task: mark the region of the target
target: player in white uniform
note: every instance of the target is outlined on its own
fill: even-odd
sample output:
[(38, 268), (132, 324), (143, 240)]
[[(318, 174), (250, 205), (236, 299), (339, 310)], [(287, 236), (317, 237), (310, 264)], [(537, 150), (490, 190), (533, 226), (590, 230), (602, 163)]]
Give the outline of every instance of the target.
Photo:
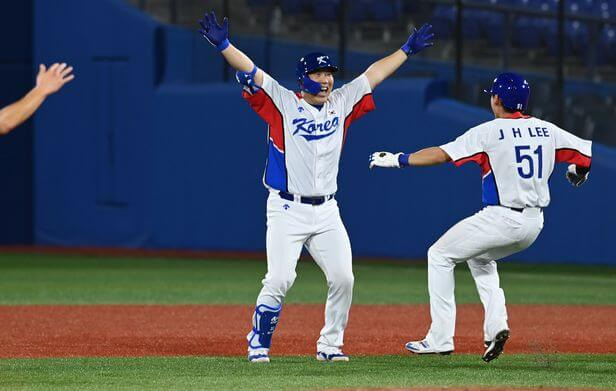
[(325, 274), (329, 288), (325, 310), (325, 323), (317, 343), (317, 359), (324, 361), (348, 361), (348, 356), (342, 352), (343, 336), (351, 303), (354, 280), (350, 242), (340, 216), (336, 200), (338, 165), (347, 129), (352, 121), (373, 110), (372, 90), (406, 61), (408, 56), (432, 45), (431, 25), (426, 25), (412, 34), (401, 49), (374, 63), (360, 76), (338, 89), (333, 90), (333, 74), (337, 69), (328, 56), (321, 53), (311, 53), (301, 58), (297, 65), (297, 76), (301, 91), (295, 92), (282, 87), (276, 80), (254, 65), (248, 57), (229, 43), (227, 18), (220, 26), (212, 12), (201, 21), (202, 33), (208, 41), (218, 48), (225, 59), (238, 72), (238, 79), (248, 86), (250, 92), (259, 91), (253, 95), (244, 94), (253, 108), (268, 123), (268, 156), (263, 181), (269, 192), (267, 204), (267, 273), (263, 281), (263, 287), (257, 299), (252, 328), (248, 335), (248, 359), (252, 362), (268, 362), (272, 335), (277, 324), (285, 295), (294, 282), (296, 265), (304, 245)]
[(580, 186), (587, 178), (591, 163), (591, 142), (577, 137), (549, 122), (524, 115), (530, 92), (529, 84), (519, 75), (505, 72), (496, 78), (491, 89), (491, 106), (496, 118), (472, 128), (452, 142), (438, 147), (427, 148), (412, 154), (379, 152), (370, 155), (370, 168), (379, 167), (429, 166), (452, 161), (457, 166), (471, 161), (479, 164), (482, 171), (483, 197), (484, 208), (476, 214), (461, 221), (446, 232), (428, 251), (428, 280), (430, 300), (431, 327), (424, 340), (408, 342), (405, 348), (414, 353), (431, 353), (450, 354), (454, 349), (454, 334), (456, 311), (454, 296), (454, 268), (456, 263), (467, 262), (477, 287), (485, 312), (484, 329), (485, 351), (482, 357), (487, 363), (499, 356), (509, 335), (504, 293), (499, 284), (496, 261), (527, 248), (535, 241), (543, 226), (542, 209), (548, 206), (550, 199), (548, 181), (557, 162), (570, 162), (566, 177), (574, 186)]

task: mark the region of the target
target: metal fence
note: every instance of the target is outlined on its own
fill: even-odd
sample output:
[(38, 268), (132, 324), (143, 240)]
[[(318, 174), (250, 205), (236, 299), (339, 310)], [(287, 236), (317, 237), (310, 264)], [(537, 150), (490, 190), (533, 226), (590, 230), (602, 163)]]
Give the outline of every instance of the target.
[[(210, 1), (188, 0), (128, 0), (133, 4), (152, 14), (161, 21), (196, 29), (196, 21), (205, 9), (214, 9), (218, 14), (230, 16), (233, 32), (262, 36), (267, 41), (286, 40), (323, 45), (337, 51), (344, 79), (346, 53), (359, 51), (385, 54), (400, 46), (412, 28), (426, 22), (433, 22), (439, 42), (434, 48), (421, 53), (418, 57), (441, 64), (434, 69), (448, 69), (452, 96), (470, 103), (486, 105), (478, 90), (489, 81), (486, 76), (512, 68), (528, 76), (537, 87), (530, 104), (534, 114), (555, 122), (585, 137), (600, 136), (607, 143), (616, 145), (616, 130), (612, 120), (616, 114), (616, 36), (616, 0), (342, 0), (218, 0)], [(266, 53), (266, 62), (272, 61), (271, 54)], [(397, 76), (410, 76), (399, 71)], [(444, 77), (436, 70), (435, 76)]]

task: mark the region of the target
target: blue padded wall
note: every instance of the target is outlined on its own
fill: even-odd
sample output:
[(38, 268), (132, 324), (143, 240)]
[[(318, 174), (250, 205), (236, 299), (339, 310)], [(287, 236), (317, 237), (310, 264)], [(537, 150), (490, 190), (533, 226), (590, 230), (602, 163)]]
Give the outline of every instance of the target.
[(35, 55), (37, 62), (64, 61), (74, 66), (76, 78), (62, 93), (57, 95), (36, 118), (35, 163), (36, 200), (35, 236), (37, 244), (140, 246), (147, 242), (150, 235), (148, 206), (154, 194), (149, 184), (153, 127), (154, 75), (154, 37), (157, 24), (120, 0), (96, 1), (67, 0), (52, 2), (42, 0), (35, 3)]
[[(0, 226), (0, 244), (32, 244), (33, 217), (32, 212), (33, 195), (32, 184), (33, 179), (32, 168), (32, 144), (33, 122), (29, 120), (9, 134), (0, 138), (0, 181), (2, 188), (0, 195), (0, 215), (2, 219)], [(19, 100), (34, 86), (32, 56), (32, 0), (22, 0), (21, 1), (3, 2), (0, 14), (0, 48), (0, 102), (0, 108)]]
[[(75, 65), (77, 78), (66, 92), (56, 97), (36, 121), (36, 209), (35, 234), (37, 244), (228, 250), (263, 250), (265, 243), (265, 191), (260, 181), (266, 156), (266, 126), (241, 98), (238, 85), (218, 83), (224, 70), (219, 54), (192, 32), (161, 26), (117, 0), (93, 2), (67, 0), (51, 5), (49, 1), (38, 0), (36, 10), (36, 61), (47, 61), (60, 56)], [(341, 162), (338, 198), (356, 256), (386, 256), (424, 259), (427, 249), (451, 224), (481, 208), (480, 171), (471, 165), (460, 168), (447, 165), (436, 168), (368, 171), (368, 155), (375, 150), (409, 151), (446, 142), (472, 126), (491, 118), (491, 113), (444, 98), (444, 83), (427, 78), (388, 80), (374, 92), (377, 109), (351, 126)], [(531, 262), (616, 263), (609, 239), (615, 236), (616, 224), (608, 202), (616, 197), (614, 150), (596, 145), (590, 182), (580, 189), (571, 188), (565, 180), (562, 166), (552, 178), (553, 205), (546, 211), (546, 226), (535, 246), (514, 258)], [(267, 71), (291, 88), (296, 56), (312, 48), (276, 42), (272, 47), (276, 60)], [(255, 39), (239, 37), (233, 41), (261, 64), (263, 43)], [(352, 68), (370, 64), (364, 57), (346, 59)], [(104, 27), (105, 20), (114, 20), (113, 30)]]

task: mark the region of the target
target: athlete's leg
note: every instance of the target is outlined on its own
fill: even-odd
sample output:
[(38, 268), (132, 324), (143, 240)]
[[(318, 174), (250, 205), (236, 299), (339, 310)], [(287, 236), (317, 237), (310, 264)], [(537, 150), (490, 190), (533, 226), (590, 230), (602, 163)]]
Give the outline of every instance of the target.
[(526, 216), (517, 212), (501, 211), (500, 219), (494, 219), (495, 229), (504, 236), (515, 238), (515, 242), (492, 248), (468, 261), (469, 268), (474, 279), (485, 312), (484, 323), (484, 341), (491, 341), (498, 332), (509, 328), (507, 322), (507, 315), (504, 292), (501, 288), (496, 261), (527, 248), (534, 242), (543, 226), (543, 218), (538, 212), (533, 216)]
[(342, 347), (344, 333), (352, 300), (354, 280), (352, 269), (352, 256), (350, 243), (348, 235), (339, 215), (337, 204), (332, 200), (319, 209), (319, 219), (323, 223), (321, 229), (306, 242), (306, 247), (315, 261), (323, 271), (326, 277), (328, 286), (328, 293), (325, 310), (325, 324), (321, 331), (317, 344), (317, 350), (328, 353)]
[[(434, 350), (438, 352), (445, 352), (454, 350), (453, 339), (455, 330), (456, 310), (454, 291), (455, 287), (454, 273), (455, 263), (447, 254), (442, 247), (438, 247), (434, 244), (428, 251), (428, 286), (430, 301), (430, 307), (431, 325), (426, 338), (429, 346)], [(468, 233), (464, 230), (464, 226), (460, 223), (450, 229), (441, 239), (449, 240)]]
[(257, 304), (265, 304), (273, 307), (281, 305), (288, 290), (293, 284), (296, 277), (295, 269), (298, 261), (305, 238), (305, 235), (294, 235), (289, 231), (287, 222), (280, 220), (275, 220), (269, 219), (266, 235), (267, 269), (267, 273), (262, 281), (263, 287), (260, 292), (257, 299)]
[[(428, 251), (428, 276), (432, 324), (427, 339), (432, 348), (438, 351), (445, 351), (454, 350), (453, 337), (455, 330), (455, 318), (454, 283), (453, 270), (456, 263), (463, 262), (483, 255), (485, 260), (496, 260), (519, 251), (529, 246), (534, 240), (539, 232), (538, 225), (538, 220), (527, 219), (517, 212), (501, 207), (488, 207), (455, 225), (440, 238)], [(494, 307), (490, 307), (490, 314), (494, 313), (495, 319), (502, 316), (504, 309), (504, 294), (501, 300), (495, 295)], [(495, 322), (493, 326), (488, 325), (487, 330), (498, 327), (500, 322)], [(493, 287), (494, 280), (490, 280), (491, 276), (486, 283)], [(490, 339), (495, 336), (489, 335)]]
[(284, 298), (288, 290), (292, 285), (296, 276), (296, 266), (304, 242), (308, 236), (308, 228), (305, 224), (305, 208), (298, 204), (293, 204), (291, 208), (285, 209), (283, 201), (275, 194), (271, 194), (268, 200), (266, 244), (267, 252), (267, 273), (262, 281), (263, 285), (257, 299), (255, 311), (253, 315), (253, 326), (247, 337), (249, 344), (249, 350), (257, 350), (262, 354), (267, 354), (267, 351), (261, 352), (262, 349), (269, 349), (271, 345), (271, 339), (278, 321)]
[(484, 341), (490, 341), (497, 332), (508, 328), (504, 292), (500, 287), (500, 283), (497, 269), (497, 265), (494, 260), (486, 259), (483, 255), (467, 261), (469, 268), (474, 279), (485, 313), (483, 331), (484, 329)]

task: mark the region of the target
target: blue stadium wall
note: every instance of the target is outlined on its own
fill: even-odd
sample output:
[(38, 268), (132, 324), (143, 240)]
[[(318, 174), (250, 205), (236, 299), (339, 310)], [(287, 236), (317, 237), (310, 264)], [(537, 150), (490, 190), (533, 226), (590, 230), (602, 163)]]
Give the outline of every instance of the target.
[[(33, 156), (32, 147), (33, 121), (28, 121), (15, 131), (0, 138), (0, 182), (2, 186), (0, 193), (0, 244), (30, 244), (33, 240), (33, 219), (32, 210), (33, 200), (32, 189), (33, 173), (32, 160)], [(18, 100), (33, 86), (32, 41), (32, 0), (22, 0), (21, 1), (3, 2), (0, 8), (0, 84), (0, 108)]]
[[(85, 1), (79, 0), (35, 1), (35, 62), (67, 61), (75, 66), (76, 80), (51, 100), (36, 118), (34, 242), (42, 245), (209, 249), (263, 251), (265, 239), (265, 190), (260, 182), (266, 153), (266, 126), (242, 99), (237, 85), (218, 82), (225, 69), (218, 53), (193, 32), (162, 26), (118, 0)], [(427, 248), (451, 225), (481, 208), (479, 167), (446, 165), (436, 168), (368, 171), (367, 155), (376, 150), (408, 151), (446, 142), (473, 125), (492, 118), (489, 112), (444, 98), (444, 84), (435, 79), (406, 79), (384, 82), (374, 94), (377, 110), (352, 125), (342, 158), (337, 196), (356, 256), (378, 256), (424, 258)], [(532, 262), (616, 264), (616, 253), (610, 243), (616, 235), (616, 215), (612, 205), (616, 195), (616, 150), (595, 144), (591, 180), (579, 190), (568, 185), (562, 165), (552, 177), (553, 204), (545, 212), (545, 229), (531, 249), (515, 256), (516, 260)], [(291, 80), (295, 56), (310, 48), (276, 42), (271, 48), (277, 61), (269, 65), (269, 72), (281, 80)], [(264, 62), (262, 40), (234, 37), (234, 41), (260, 64)], [(370, 64), (363, 57), (346, 59), (359, 70)], [(412, 60), (404, 66), (418, 66)]]

